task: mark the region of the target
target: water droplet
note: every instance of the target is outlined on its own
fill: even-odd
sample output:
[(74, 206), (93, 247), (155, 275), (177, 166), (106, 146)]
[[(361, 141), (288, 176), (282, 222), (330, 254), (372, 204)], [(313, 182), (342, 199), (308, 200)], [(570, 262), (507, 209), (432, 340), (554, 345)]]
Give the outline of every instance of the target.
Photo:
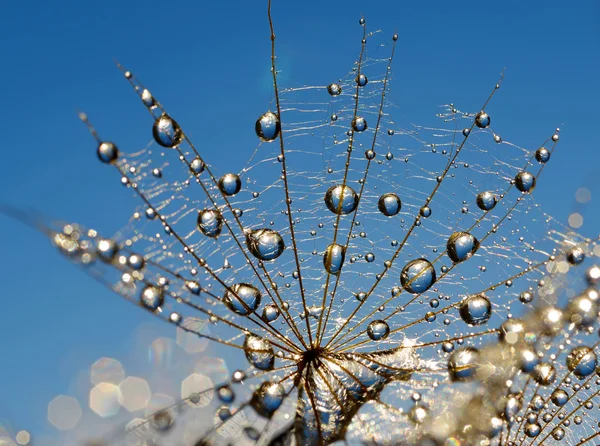
[(358, 86), (363, 87), (367, 85), (368, 81), (367, 77), (363, 74), (361, 73), (356, 77), (355, 82), (356, 82)]
[(190, 169), (193, 173), (197, 175), (202, 173), (204, 171), (205, 167), (204, 163), (202, 161), (198, 156), (191, 161), (190, 165)]
[(327, 207), (330, 211), (336, 214), (346, 215), (354, 211), (358, 204), (358, 196), (354, 190), (350, 186), (336, 185), (338, 186), (333, 186), (328, 189), (325, 195), (324, 200)]
[(537, 383), (543, 386), (549, 385), (555, 381), (556, 377), (556, 372), (554, 367), (552, 364), (545, 362), (541, 362), (535, 366), (533, 370), (530, 375)]
[(527, 424), (526, 424), (524, 429), (526, 435), (532, 438), (536, 437), (541, 431), (541, 426), (537, 423), (529, 423)]
[(117, 146), (110, 142), (103, 142), (98, 145), (97, 151), (97, 155), (100, 161), (104, 163), (114, 163), (118, 159), (119, 153)]
[(551, 400), (553, 404), (559, 407), (561, 407), (567, 403), (568, 399), (568, 395), (566, 391), (562, 389), (555, 389), (551, 395)]
[(479, 241), (472, 235), (466, 232), (454, 232), (449, 238), (447, 244), (447, 253), (449, 258), (455, 263), (462, 262), (471, 258), (475, 253), (479, 247)]
[(485, 191), (478, 194), (476, 198), (476, 204), (481, 210), (488, 211), (494, 208), (497, 202), (497, 198), (491, 191)]
[(220, 178), (218, 182), (218, 186), (222, 193), (228, 196), (232, 196), (236, 194), (240, 191), (241, 187), (241, 179), (237, 174), (229, 173), (224, 175)]
[(365, 256), (365, 260), (369, 263), (373, 262), (375, 259), (375, 255), (372, 253), (367, 253)]
[(541, 147), (536, 150), (535, 155), (536, 160), (541, 163), (546, 163), (550, 158), (551, 154), (549, 150), (543, 147)]
[(205, 236), (214, 238), (220, 235), (222, 230), (223, 223), (223, 219), (219, 211), (212, 209), (204, 209), (198, 213), (197, 222), (198, 229), (202, 232)]
[(399, 213), (401, 209), (401, 201), (399, 197), (394, 193), (386, 193), (381, 195), (378, 201), (378, 208), (380, 212), (386, 216), (393, 216)]
[(201, 291), (201, 288), (199, 283), (195, 281), (186, 281), (185, 284), (186, 288), (193, 294), (195, 295), (199, 295)]
[(464, 137), (468, 137), (471, 131), (470, 128), (464, 128), (462, 131), (462, 133)]
[(436, 274), (432, 264), (427, 260), (423, 258), (410, 261), (404, 267), (401, 273), (400, 278), (402, 287), (407, 291), (414, 294), (419, 294), (428, 290), (435, 282), (436, 278)]
[(452, 381), (464, 381), (470, 379), (475, 375), (479, 358), (479, 352), (476, 348), (470, 347), (464, 347), (452, 353), (448, 361), (448, 370)]
[(235, 395), (232, 389), (227, 385), (223, 385), (217, 389), (217, 395), (220, 400), (225, 403), (231, 403), (235, 400)]
[(156, 142), (163, 147), (172, 148), (176, 147), (183, 141), (184, 137), (183, 131), (179, 126), (176, 121), (166, 114), (164, 114), (157, 118), (153, 126), (153, 136)]
[(536, 183), (536, 179), (534, 175), (526, 171), (522, 171), (517, 174), (515, 178), (515, 185), (518, 190), (522, 192), (527, 193), (532, 192), (535, 187)]
[(522, 303), (529, 303), (533, 301), (534, 295), (532, 292), (528, 291), (524, 291), (520, 294), (519, 299)]
[(283, 253), (285, 246), (283, 239), (277, 231), (267, 228), (262, 229), (252, 230), (246, 231), (246, 245), (253, 256), (260, 260), (267, 261), (276, 259)]
[(285, 396), (285, 391), (283, 387), (280, 383), (272, 382), (263, 382), (258, 389), (254, 391), (250, 404), (260, 416), (271, 417), (281, 405)]
[(141, 94), (140, 96), (142, 101), (146, 107), (151, 108), (157, 107), (154, 99), (152, 95), (149, 90), (145, 89), (144, 89)]
[(244, 350), (247, 360), (258, 369), (263, 370), (271, 370), (274, 365), (274, 353), (273, 348), (268, 340), (252, 334), (248, 334), (245, 339), (244, 346)]
[(488, 128), (491, 122), (491, 119), (488, 114), (482, 111), (476, 115), (475, 122), (476, 126), (480, 128)]
[(144, 257), (138, 254), (132, 254), (128, 257), (127, 262), (132, 269), (138, 271), (142, 269), (145, 265), (145, 262)]
[(523, 372), (528, 373), (532, 372), (536, 365), (539, 363), (540, 359), (539, 357), (533, 348), (527, 345), (523, 345), (518, 348), (517, 358), (520, 368)]
[(164, 302), (164, 298), (163, 294), (162, 289), (151, 285), (147, 285), (142, 291), (140, 295), (140, 303), (146, 308), (153, 311), (158, 310), (162, 306)]
[(353, 130), (357, 132), (361, 132), (365, 131), (368, 127), (366, 119), (362, 117), (355, 117), (352, 121), (351, 125), (352, 125)]
[(556, 427), (552, 432), (552, 436), (555, 440), (559, 441), (565, 438), (565, 432), (563, 428), (559, 427)]
[(367, 333), (369, 337), (373, 340), (378, 341), (387, 338), (390, 332), (390, 328), (388, 324), (383, 320), (375, 320), (370, 322), (367, 328)]
[(326, 251), (323, 257), (323, 263), (325, 268), (328, 273), (337, 275), (340, 272), (345, 260), (345, 247), (339, 244), (335, 243), (328, 246)]
[(233, 285), (229, 290), (227, 290), (223, 298), (223, 301), (228, 308), (234, 312), (241, 315), (248, 315), (256, 310), (260, 304), (261, 300), (261, 294), (257, 288), (249, 284), (243, 283)]
[(420, 208), (420, 212), (419, 212), (422, 217), (427, 218), (430, 216), (431, 216), (431, 208), (428, 206), (424, 206)]
[(581, 263), (582, 263), (585, 258), (585, 251), (580, 247), (577, 246), (573, 247), (567, 251), (566, 256), (568, 262), (573, 265), (577, 265)]
[(100, 259), (107, 262), (112, 262), (116, 255), (119, 249), (118, 245), (114, 241), (110, 239), (100, 239), (97, 244), (97, 253)]
[(275, 304), (268, 304), (263, 308), (262, 319), (265, 321), (269, 323), (273, 322), (275, 320), (279, 317), (280, 313), (279, 309), (278, 308)]
[(281, 128), (280, 122), (278, 116), (274, 113), (269, 111), (260, 116), (256, 122), (255, 126), (255, 130), (258, 137), (264, 142), (270, 142), (276, 139), (280, 132)]
[(597, 357), (593, 350), (586, 346), (579, 346), (570, 351), (566, 359), (566, 363), (568, 368), (573, 374), (579, 378), (583, 378), (595, 372), (597, 365)]
[(463, 321), (471, 325), (480, 325), (488, 322), (491, 316), (492, 310), (491, 302), (489, 300), (484, 294), (477, 294), (468, 297), (462, 301), (459, 307), (459, 312)]
[(327, 87), (328, 93), (332, 96), (336, 96), (340, 95), (342, 91), (342, 87), (338, 84), (336, 83), (332, 83)]
[(173, 418), (171, 414), (167, 410), (163, 410), (154, 414), (152, 417), (152, 424), (154, 428), (160, 431), (166, 431), (172, 426), (173, 422)]

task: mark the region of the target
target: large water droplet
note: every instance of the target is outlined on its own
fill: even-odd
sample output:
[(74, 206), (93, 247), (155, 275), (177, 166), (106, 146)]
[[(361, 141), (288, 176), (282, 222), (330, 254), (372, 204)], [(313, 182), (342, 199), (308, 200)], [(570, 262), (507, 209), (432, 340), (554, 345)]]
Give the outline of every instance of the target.
[(452, 381), (466, 381), (474, 376), (478, 366), (479, 355), (479, 351), (472, 347), (465, 347), (453, 352), (448, 361), (448, 370)]
[(488, 114), (482, 111), (476, 115), (475, 122), (476, 126), (480, 128), (488, 128), (491, 122), (491, 119)]
[(371, 322), (370, 322), (367, 328), (367, 334), (371, 339), (376, 341), (384, 339), (389, 335), (390, 331), (389, 325), (383, 320), (376, 320)]
[(477, 294), (468, 297), (461, 302), (459, 308), (459, 312), (462, 320), (471, 325), (480, 325), (485, 323), (490, 319), (492, 310), (491, 302), (489, 300), (484, 294)]
[(551, 154), (549, 150), (543, 147), (541, 147), (536, 150), (535, 155), (536, 160), (541, 163), (546, 163), (550, 158)]
[(427, 259), (422, 258), (409, 261), (404, 267), (400, 276), (402, 287), (407, 291), (414, 294), (419, 294), (428, 290), (435, 282), (436, 278), (436, 274), (432, 264)]
[(361, 132), (365, 131), (368, 127), (366, 119), (362, 117), (355, 117), (352, 121), (351, 125), (352, 125), (353, 130), (357, 132)]
[(551, 395), (551, 400), (553, 404), (559, 407), (561, 407), (567, 403), (568, 399), (568, 395), (566, 391), (562, 389), (555, 389)]
[(285, 396), (285, 390), (281, 384), (276, 382), (263, 382), (258, 389), (256, 389), (251, 400), (250, 404), (256, 411), (260, 415), (266, 417), (271, 417), (280, 406), (282, 403)]
[(156, 142), (163, 147), (172, 148), (176, 147), (183, 141), (184, 137), (183, 131), (179, 126), (176, 121), (166, 114), (164, 114), (157, 118), (153, 126), (153, 136)]
[(401, 209), (401, 201), (399, 197), (394, 193), (386, 193), (381, 195), (378, 201), (378, 208), (380, 212), (386, 216), (393, 216), (399, 213)]
[(119, 249), (117, 243), (110, 239), (100, 239), (97, 244), (97, 253), (100, 259), (107, 262), (112, 262), (116, 255)]
[(328, 189), (325, 195), (324, 200), (327, 207), (332, 213), (345, 215), (354, 211), (358, 204), (358, 196), (354, 190), (350, 186), (336, 185), (338, 186), (333, 186)]
[(543, 362), (536, 365), (530, 375), (538, 384), (545, 386), (550, 384), (554, 382), (556, 378), (556, 372), (554, 367), (551, 363)]
[(515, 186), (519, 191), (527, 193), (532, 192), (535, 187), (536, 183), (536, 179), (534, 175), (526, 171), (522, 171), (517, 174), (515, 178)]
[(243, 283), (233, 285), (229, 290), (227, 290), (223, 298), (223, 301), (228, 308), (234, 312), (241, 315), (248, 315), (256, 310), (260, 304), (261, 300), (261, 294), (257, 288), (249, 284)]
[(497, 198), (491, 191), (485, 191), (478, 194), (476, 198), (476, 203), (478, 207), (482, 210), (487, 211), (492, 210), (495, 206), (497, 202)]
[(278, 318), (280, 313), (279, 308), (274, 304), (268, 304), (263, 308), (262, 319), (266, 322), (270, 323), (272, 322)]
[(447, 252), (448, 256), (455, 264), (467, 260), (473, 256), (479, 247), (479, 241), (472, 235), (466, 232), (454, 232), (449, 238), (447, 244)]
[(214, 238), (220, 235), (222, 230), (223, 223), (223, 219), (219, 211), (212, 209), (204, 209), (198, 213), (197, 221), (197, 225), (200, 231), (206, 236)]
[(232, 196), (236, 194), (240, 191), (241, 187), (241, 179), (237, 174), (229, 173), (224, 175), (220, 178), (218, 182), (218, 186), (222, 193), (228, 196)]
[(164, 304), (164, 298), (163, 294), (162, 289), (151, 285), (147, 285), (142, 291), (140, 295), (140, 303), (146, 308), (150, 310), (155, 311)]
[(359, 74), (355, 79), (355, 83), (356, 82), (358, 86), (362, 87), (366, 86), (368, 82), (368, 78), (363, 74)]
[(327, 88), (328, 92), (331, 96), (335, 96), (340, 95), (342, 91), (342, 87), (339, 84), (335, 83), (331, 83)]
[(270, 142), (276, 139), (279, 134), (281, 129), (279, 120), (278, 116), (274, 113), (269, 111), (260, 116), (256, 122), (255, 126), (255, 130), (258, 137), (264, 142)]
[(573, 374), (579, 378), (583, 378), (595, 372), (597, 365), (597, 357), (593, 350), (586, 346), (579, 346), (570, 351), (566, 359), (566, 363), (568, 368)]
[(260, 260), (267, 261), (276, 259), (281, 255), (285, 248), (284, 241), (278, 232), (272, 229), (264, 228), (265, 229), (249, 230), (246, 233), (246, 244), (252, 255)]
[(97, 151), (97, 155), (100, 161), (104, 163), (114, 163), (118, 159), (119, 153), (116, 145), (110, 142), (103, 142), (98, 145)]
[(330, 245), (329, 245), (323, 257), (323, 263), (327, 272), (335, 275), (339, 274), (344, 263), (345, 257), (345, 247), (339, 244), (335, 243)]
[(258, 369), (263, 370), (271, 370), (274, 365), (274, 353), (273, 348), (268, 340), (252, 334), (248, 334), (245, 339), (244, 346), (244, 350), (247, 360)]

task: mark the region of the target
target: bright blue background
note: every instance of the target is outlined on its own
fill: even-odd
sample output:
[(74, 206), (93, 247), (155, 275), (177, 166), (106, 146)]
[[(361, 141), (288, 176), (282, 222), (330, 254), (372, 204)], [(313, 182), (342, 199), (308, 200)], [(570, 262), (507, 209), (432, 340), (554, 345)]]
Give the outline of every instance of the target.
[[(255, 144), (254, 119), (267, 108), (271, 96), (269, 38), (265, 1), (189, 2), (125, 2), (108, 0), (101, 2), (4, 2), (0, 16), (0, 114), (2, 123), (0, 201), (39, 211), (45, 216), (81, 222), (111, 234), (125, 224), (135, 201), (120, 185), (114, 171), (96, 162), (94, 143), (76, 117), (76, 108), (86, 111), (101, 133), (129, 151), (141, 148), (150, 140), (150, 119), (112, 62), (115, 57), (138, 75), (217, 165), (239, 157), (239, 168)], [(503, 116), (511, 133), (504, 138), (533, 149), (560, 125), (561, 142), (534, 194), (546, 211), (565, 221), (573, 206), (575, 190), (586, 184), (597, 198), (585, 211), (584, 233), (597, 236), (600, 223), (598, 176), (600, 163), (598, 128), (600, 53), (600, 5), (597, 1), (410, 2), (390, 1), (297, 2), (278, 0), (274, 6), (279, 62), (285, 76), (304, 84), (324, 84), (345, 74), (357, 56), (361, 34), (358, 20), (363, 13), (370, 28), (399, 34), (392, 99), (414, 123), (430, 119), (440, 104), (456, 101), (465, 110), (476, 110), (495, 83), (502, 68), (507, 66), (506, 79), (492, 106), (496, 115)], [(144, 321), (160, 333), (172, 335), (172, 329), (115, 297), (61, 258), (42, 236), (16, 222), (0, 216), (3, 290), (0, 322), (0, 424), (37, 433), (52, 431), (46, 421), (47, 402), (59, 393), (68, 393), (75, 374), (101, 356), (125, 357), (134, 345), (132, 329)]]

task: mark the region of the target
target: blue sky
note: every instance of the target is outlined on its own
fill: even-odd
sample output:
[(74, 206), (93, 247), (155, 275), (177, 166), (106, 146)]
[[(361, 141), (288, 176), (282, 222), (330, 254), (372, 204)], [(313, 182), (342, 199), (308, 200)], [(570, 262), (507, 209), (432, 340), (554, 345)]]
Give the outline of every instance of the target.
[[(112, 172), (95, 160), (94, 143), (76, 117), (77, 108), (86, 111), (100, 132), (128, 148), (141, 148), (151, 138), (147, 116), (112, 62), (115, 58), (137, 74), (203, 147), (217, 149), (210, 160), (217, 165), (237, 153), (244, 160), (243, 147), (254, 147), (253, 122), (268, 106), (271, 95), (268, 27), (265, 1), (193, 2), (120, 2), (109, 0), (94, 4), (71, 1), (58, 4), (13, 2), (3, 5), (0, 27), (2, 69), (0, 75), (2, 174), (0, 178), (0, 201), (40, 212), (48, 218), (83, 222), (113, 233), (127, 222), (134, 201)], [(510, 118), (511, 140), (534, 147), (558, 126), (562, 127), (560, 145), (535, 193), (546, 211), (565, 221), (573, 206), (575, 190), (587, 184), (597, 200), (585, 210), (584, 233), (597, 236), (600, 225), (598, 174), (600, 155), (596, 118), (600, 98), (597, 79), (600, 67), (600, 5), (597, 1), (421, 2), (376, 1), (294, 2), (274, 1), (279, 63), (287, 77), (308, 85), (343, 76), (356, 58), (360, 36), (358, 21), (362, 13), (371, 28), (399, 34), (393, 95), (403, 112), (417, 122), (433, 113), (439, 104), (460, 100), (469, 109), (477, 108), (506, 66), (506, 77), (500, 94), (494, 100), (494, 112)], [(0, 320), (2, 363), (0, 375), (0, 424), (34, 433), (51, 431), (46, 421), (46, 404), (56, 393), (68, 393), (75, 374), (101, 356), (125, 357), (137, 344), (131, 328), (145, 323), (158, 333), (173, 335), (171, 330), (111, 294), (61, 258), (43, 237), (18, 223), (1, 217), (4, 297)]]

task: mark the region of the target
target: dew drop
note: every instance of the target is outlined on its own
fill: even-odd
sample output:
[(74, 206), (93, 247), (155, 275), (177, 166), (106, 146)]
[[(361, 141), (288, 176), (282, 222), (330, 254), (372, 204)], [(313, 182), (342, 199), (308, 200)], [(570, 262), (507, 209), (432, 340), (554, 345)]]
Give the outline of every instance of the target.
[(280, 383), (272, 382), (263, 382), (258, 389), (254, 391), (250, 404), (258, 414), (264, 417), (271, 417), (281, 405), (285, 396), (285, 391), (283, 387)]
[(267, 261), (273, 260), (279, 257), (285, 249), (285, 245), (283, 239), (277, 231), (266, 228), (253, 230), (246, 230), (246, 245), (253, 256), (260, 260)]
[(400, 278), (402, 287), (407, 291), (414, 294), (419, 294), (428, 290), (435, 282), (436, 278), (436, 274), (432, 264), (427, 260), (423, 258), (410, 261), (404, 267), (401, 273)]
[(162, 306), (164, 302), (164, 298), (163, 294), (162, 289), (151, 285), (147, 285), (142, 291), (140, 295), (140, 303), (146, 308), (153, 311), (158, 310)]
[(116, 145), (110, 142), (103, 142), (98, 145), (97, 151), (97, 155), (100, 161), (104, 163), (114, 163), (118, 159), (119, 153), (118, 149), (117, 149)]
[(369, 337), (373, 340), (378, 341), (384, 339), (389, 335), (390, 331), (389, 325), (383, 320), (375, 320), (370, 322), (367, 328), (367, 333)]
[(541, 163), (545, 163), (550, 159), (550, 155), (551, 155), (549, 150), (543, 147), (541, 147), (536, 150), (535, 155), (536, 160)]
[(579, 346), (570, 351), (566, 359), (566, 363), (568, 368), (573, 374), (579, 378), (583, 378), (595, 372), (597, 365), (597, 357), (593, 350), (586, 346)]
[(243, 348), (247, 359), (253, 366), (260, 370), (271, 370), (274, 365), (274, 352), (272, 346), (268, 340), (252, 334), (248, 334), (245, 339)]
[(333, 186), (328, 189), (325, 195), (324, 200), (327, 207), (330, 211), (336, 214), (345, 215), (354, 211), (358, 204), (358, 196), (354, 190), (350, 186), (336, 185), (338, 186)]
[(534, 175), (526, 171), (522, 171), (517, 174), (515, 178), (515, 185), (518, 190), (522, 192), (527, 193), (532, 192), (535, 187), (536, 183), (536, 179)]
[(280, 132), (281, 128), (280, 121), (278, 117), (275, 113), (269, 111), (260, 116), (257, 120), (255, 126), (255, 130), (258, 137), (264, 142), (270, 142), (276, 139)]
[(328, 93), (332, 96), (336, 96), (340, 95), (342, 91), (342, 87), (338, 84), (336, 83), (332, 83), (327, 87)]
[(265, 322), (270, 323), (274, 321), (279, 317), (280, 313), (279, 309), (278, 308), (275, 304), (267, 304), (263, 309), (262, 318)]
[(220, 178), (218, 182), (218, 186), (221, 191), (224, 195), (231, 196), (235, 195), (240, 191), (241, 187), (241, 179), (237, 174), (229, 173), (224, 175)]
[(476, 203), (478, 207), (482, 210), (487, 211), (492, 210), (495, 206), (497, 202), (497, 198), (491, 191), (485, 191), (478, 194), (476, 198)]
[(366, 119), (362, 117), (355, 117), (352, 121), (351, 126), (352, 124), (352, 129), (357, 132), (361, 132), (365, 131), (368, 127)]
[(479, 241), (472, 235), (466, 232), (454, 232), (449, 238), (447, 244), (447, 253), (449, 258), (455, 263), (462, 262), (471, 258), (475, 253), (479, 247)]
[(339, 244), (335, 243), (328, 246), (326, 251), (323, 257), (323, 263), (325, 268), (328, 273), (336, 275), (339, 274), (344, 263), (345, 257), (345, 247)]
[(261, 303), (261, 293), (257, 288), (249, 284), (244, 283), (240, 283), (234, 285), (227, 290), (222, 300), (229, 309), (238, 314), (246, 316), (255, 311)]
[(356, 77), (355, 82), (356, 82), (358, 86), (362, 87), (366, 86), (368, 82), (368, 78), (363, 74), (360, 74)]
[(198, 213), (197, 222), (198, 229), (202, 232), (205, 236), (213, 238), (217, 237), (221, 234), (223, 223), (223, 219), (220, 212), (216, 210), (212, 209), (204, 209)]
[(459, 307), (459, 312), (463, 321), (471, 325), (480, 325), (488, 322), (491, 316), (492, 310), (491, 302), (489, 300), (484, 294), (477, 294), (468, 297), (462, 301)]
[(179, 126), (176, 121), (166, 114), (164, 114), (157, 118), (153, 126), (153, 136), (156, 142), (163, 147), (172, 148), (176, 147), (183, 141), (184, 137), (183, 131)]
[(583, 249), (580, 247), (576, 246), (574, 247), (573, 247), (567, 251), (566, 256), (568, 262), (573, 265), (577, 265), (581, 263), (582, 263), (585, 258), (585, 253)]
[(220, 400), (225, 403), (231, 403), (235, 400), (235, 395), (232, 389), (227, 385), (223, 385), (217, 389), (217, 395)]
[(479, 359), (479, 352), (476, 348), (470, 347), (464, 347), (452, 353), (448, 361), (448, 370), (452, 381), (466, 381), (475, 376), (477, 368), (477, 363)]
[(401, 209), (401, 201), (399, 197), (394, 193), (386, 193), (381, 195), (378, 201), (378, 208), (381, 213), (386, 216), (393, 216), (399, 213)]
[(488, 114), (482, 111), (476, 114), (475, 123), (477, 127), (482, 128), (488, 128), (491, 122), (491, 119)]
[(568, 395), (566, 391), (562, 389), (555, 389), (551, 395), (551, 400), (553, 404), (559, 407), (561, 407), (567, 403), (568, 399)]
[(547, 362), (541, 362), (535, 366), (533, 370), (530, 375), (539, 385), (546, 386), (554, 382), (556, 378), (556, 373), (555, 369), (553, 365)]

